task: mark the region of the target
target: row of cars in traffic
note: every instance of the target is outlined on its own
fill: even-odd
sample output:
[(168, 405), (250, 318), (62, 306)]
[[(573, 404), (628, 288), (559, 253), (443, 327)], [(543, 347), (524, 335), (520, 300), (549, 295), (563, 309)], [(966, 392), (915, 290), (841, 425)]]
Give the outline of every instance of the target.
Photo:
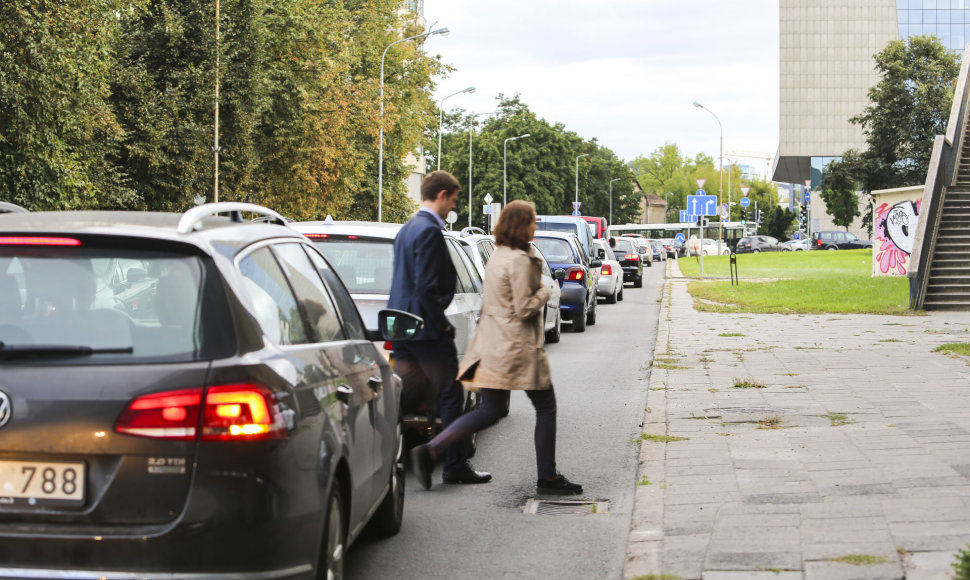
[[(346, 548), (365, 531), (385, 536), (399, 531), (403, 516), (406, 419), (400, 412), (401, 383), (388, 360), (390, 340), (406, 340), (420, 328), (421, 319), (385, 308), (392, 278), (393, 240), (401, 225), (334, 221), (296, 223), (266, 208), (240, 203), (203, 204), (182, 214), (133, 212), (27, 212), (6, 203), (0, 205), (0, 530), (0, 577), (56, 578), (341, 578)], [(551, 294), (543, 316), (548, 342), (558, 342), (564, 322), (578, 333), (596, 322), (597, 296), (609, 305), (642, 284), (643, 269), (655, 260), (640, 239), (593, 237), (588, 227), (539, 230), (533, 243), (544, 257), (543, 280)], [(447, 311), (463, 353), (480, 317), (484, 271), (495, 241), (482, 231), (449, 232), (444, 239), (457, 272), (457, 292)], [(243, 219), (243, 212), (261, 215), (258, 220)], [(552, 215), (546, 223), (566, 223)]]

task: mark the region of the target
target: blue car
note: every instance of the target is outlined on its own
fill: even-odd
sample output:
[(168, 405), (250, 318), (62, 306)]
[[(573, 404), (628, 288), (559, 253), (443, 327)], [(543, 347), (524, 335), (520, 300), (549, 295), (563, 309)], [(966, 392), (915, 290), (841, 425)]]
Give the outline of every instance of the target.
[(596, 321), (596, 291), (600, 267), (602, 263), (600, 259), (590, 259), (575, 234), (550, 231), (539, 231), (533, 241), (553, 270), (562, 290), (560, 308), (563, 319), (571, 322), (573, 332), (584, 332), (587, 325), (593, 325)]

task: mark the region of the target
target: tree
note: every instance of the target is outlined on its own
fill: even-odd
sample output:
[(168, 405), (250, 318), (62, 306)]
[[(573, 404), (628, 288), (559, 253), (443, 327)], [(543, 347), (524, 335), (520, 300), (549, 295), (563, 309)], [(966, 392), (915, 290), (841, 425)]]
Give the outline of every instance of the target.
[(119, 29), (115, 14), (127, 4), (118, 0), (4, 0), (0, 5), (0, 22), (4, 23), (0, 41), (0, 198), (36, 210), (130, 207), (137, 204), (137, 197), (127, 188), (123, 177), (107, 159), (117, 146), (122, 131), (108, 103), (109, 81), (115, 69), (111, 48)]
[(796, 220), (796, 214), (787, 208), (783, 208), (775, 205), (773, 210), (766, 212), (766, 216), (758, 230), (758, 233), (774, 237), (781, 241), (787, 240), (792, 223)]
[[(905, 40), (894, 40), (875, 56), (876, 68), (881, 74), (881, 79), (868, 93), (869, 103), (862, 113), (850, 119), (852, 123), (860, 125), (866, 138), (866, 149), (859, 152), (846, 151), (842, 160), (830, 163), (826, 171), (845, 174), (849, 177), (839, 177), (840, 187), (829, 185), (828, 190), (839, 194), (836, 206), (849, 205), (842, 188), (854, 180), (865, 194), (874, 190), (916, 185), (925, 182), (935, 136), (945, 132), (959, 66), (956, 57), (935, 37), (913, 36)], [(862, 220), (871, 230), (872, 223), (870, 207)]]
[(858, 154), (853, 150), (848, 150), (840, 162), (830, 164), (823, 179), (819, 195), (826, 205), (826, 212), (833, 217), (833, 221), (836, 225), (847, 228), (851, 225), (855, 218), (861, 215), (859, 209), (859, 197), (856, 193), (860, 185), (855, 175), (859, 170), (861, 160)]

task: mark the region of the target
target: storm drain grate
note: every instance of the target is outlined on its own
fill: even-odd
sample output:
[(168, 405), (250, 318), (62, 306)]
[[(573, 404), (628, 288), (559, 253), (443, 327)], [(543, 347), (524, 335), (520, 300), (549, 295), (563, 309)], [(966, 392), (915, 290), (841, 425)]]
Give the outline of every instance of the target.
[(579, 515), (606, 514), (610, 513), (610, 500), (551, 500), (529, 499), (523, 507), (523, 512), (528, 515)]

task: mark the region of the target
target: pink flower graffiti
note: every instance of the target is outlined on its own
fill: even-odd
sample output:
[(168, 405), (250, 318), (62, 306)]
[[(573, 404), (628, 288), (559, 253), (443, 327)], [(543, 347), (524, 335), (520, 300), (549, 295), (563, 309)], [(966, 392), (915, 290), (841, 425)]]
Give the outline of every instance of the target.
[(886, 202), (875, 209), (875, 236), (879, 250), (876, 256), (881, 272), (886, 274), (894, 270), (901, 275), (905, 275), (907, 271), (908, 260), (911, 252), (920, 208), (921, 200), (915, 202), (907, 201), (898, 203), (891, 206)]

